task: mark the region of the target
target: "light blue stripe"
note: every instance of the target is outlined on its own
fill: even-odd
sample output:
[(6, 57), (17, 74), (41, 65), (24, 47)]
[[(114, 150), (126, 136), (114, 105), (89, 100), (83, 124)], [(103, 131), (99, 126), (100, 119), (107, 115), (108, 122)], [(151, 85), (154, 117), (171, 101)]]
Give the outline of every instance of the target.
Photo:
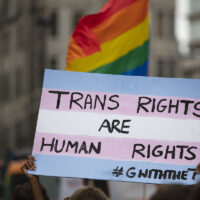
[(195, 98), (200, 99), (200, 79), (185, 79), (165, 78), (147, 77), (139, 76), (141, 77), (134, 76), (112, 75), (106, 74), (86, 73), (78, 72), (74, 72), (55, 70), (45, 70), (44, 87), (45, 88), (62, 90), (89, 91), (93, 91), (123, 94), (147, 95), (154, 96), (167, 96), (182, 97)]
[[(96, 159), (76, 157), (42, 155), (37, 154), (33, 156), (35, 156), (37, 161), (36, 162), (37, 169), (35, 172), (29, 171), (30, 173), (40, 175), (54, 176), (65, 177), (75, 177), (80, 178), (99, 179), (134, 182), (149, 183), (163, 184), (170, 183), (194, 184), (200, 180), (200, 175), (196, 176), (195, 180), (192, 180), (193, 171), (188, 172), (187, 180), (169, 180), (161, 178), (161, 179), (138, 177), (139, 171), (141, 168), (144, 172), (147, 169), (171, 170), (182, 171), (187, 171), (189, 167), (195, 169), (195, 166), (163, 164), (157, 163), (129, 161), (121, 161), (101, 159)], [(123, 166), (123, 175), (117, 177), (112, 174), (113, 169), (117, 168), (117, 165), (119, 170)], [(129, 171), (130, 176), (132, 171), (137, 175), (133, 178), (127, 177), (126, 172), (130, 167), (135, 167), (135, 170)]]

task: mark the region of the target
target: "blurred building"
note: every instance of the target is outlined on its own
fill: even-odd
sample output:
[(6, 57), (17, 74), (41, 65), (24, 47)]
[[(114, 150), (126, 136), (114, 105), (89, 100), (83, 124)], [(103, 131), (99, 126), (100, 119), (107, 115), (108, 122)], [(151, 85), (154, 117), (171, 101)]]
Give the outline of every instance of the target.
[(198, 0), (191, 0), (189, 1), (190, 7), (190, 13), (189, 17), (190, 23), (190, 49), (192, 54), (200, 55), (200, 1)]
[(150, 27), (151, 31), (150, 42), (150, 76), (169, 77), (179, 77), (179, 69), (177, 66), (178, 59), (178, 55), (177, 42), (175, 36), (175, 0), (150, 0), (150, 11), (151, 9), (150, 18)]
[(105, 1), (93, 0), (44, 0), (1, 0), (0, 3), (0, 89), (1, 93), (0, 98), (0, 159), (8, 148), (16, 149), (31, 147), (33, 140), (36, 124), (37, 115), (39, 107), (44, 67), (65, 69), (65, 58), (68, 41), (75, 25), (80, 17), (87, 13), (96, 12)]
[[(33, 12), (30, 8), (30, 1), (10, 1), (2, 0), (0, 6), (0, 83), (0, 89), (1, 93), (0, 104), (1, 113), (0, 118), (0, 155), (2, 156), (7, 148), (20, 148), (26, 146), (31, 146), (33, 135), (32, 127), (33, 128), (32, 118), (34, 115), (34, 109), (35, 103), (34, 99), (38, 98), (33, 94), (38, 93), (41, 80), (36, 80), (42, 77), (33, 77), (34, 62), (36, 58), (34, 60), (33, 50), (37, 46), (33, 46), (35, 38), (33, 38), (34, 33), (40, 30), (35, 28), (37, 24), (33, 22)], [(38, 66), (36, 69), (41, 70)]]
[(190, 4), (189, 11), (189, 16), (190, 39), (189, 48), (190, 52), (188, 56), (187, 57), (183, 57), (180, 62), (180, 65), (183, 71), (183, 76), (189, 78), (200, 78), (200, 1), (198, 0), (189, 0), (189, 6)]

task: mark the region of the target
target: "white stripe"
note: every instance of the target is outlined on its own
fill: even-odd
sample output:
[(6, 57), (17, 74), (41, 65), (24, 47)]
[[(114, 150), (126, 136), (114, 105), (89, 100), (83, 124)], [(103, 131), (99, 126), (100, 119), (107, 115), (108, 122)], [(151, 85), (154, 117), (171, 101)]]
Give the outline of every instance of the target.
[[(38, 122), (36, 131), (42, 133), (66, 134), (67, 135), (80, 135), (99, 136), (108, 137), (131, 138), (149, 139), (162, 140), (185, 141), (196, 142), (200, 142), (200, 120), (185, 120), (165, 118), (147, 117), (126, 116), (122, 115), (109, 115), (85, 112), (72, 112), (60, 111), (40, 110), (38, 118)], [(125, 130), (129, 130), (129, 134), (124, 134), (114, 131), (110, 134), (106, 128), (102, 128), (100, 132), (98, 131), (102, 124), (105, 119), (110, 120), (110, 123), (113, 119), (126, 120), (131, 119), (131, 122), (124, 124), (126, 125), (130, 125), (130, 129), (126, 128)]]

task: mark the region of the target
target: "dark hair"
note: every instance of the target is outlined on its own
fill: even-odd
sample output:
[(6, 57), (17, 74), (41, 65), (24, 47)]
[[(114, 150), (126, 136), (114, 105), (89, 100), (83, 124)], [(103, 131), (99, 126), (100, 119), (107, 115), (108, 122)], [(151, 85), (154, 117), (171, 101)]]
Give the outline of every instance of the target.
[(101, 190), (94, 187), (90, 187), (86, 186), (87, 187), (83, 187), (77, 190), (70, 198), (66, 198), (66, 199), (75, 200), (108, 200), (108, 198)]
[(193, 186), (189, 186), (174, 184), (170, 185), (164, 185), (160, 186), (153, 196), (149, 199), (152, 200), (185, 200), (189, 197), (191, 192), (191, 187)]
[[(27, 183), (20, 184), (16, 186), (15, 187), (13, 195), (13, 200), (34, 200), (32, 189), (32, 188), (29, 182), (25, 182)], [(47, 194), (46, 189), (41, 185), (40, 185), (42, 192), (43, 195), (45, 200), (49, 200), (49, 198)]]
[(189, 198), (186, 200), (200, 200), (200, 183), (196, 184), (191, 187), (191, 192)]

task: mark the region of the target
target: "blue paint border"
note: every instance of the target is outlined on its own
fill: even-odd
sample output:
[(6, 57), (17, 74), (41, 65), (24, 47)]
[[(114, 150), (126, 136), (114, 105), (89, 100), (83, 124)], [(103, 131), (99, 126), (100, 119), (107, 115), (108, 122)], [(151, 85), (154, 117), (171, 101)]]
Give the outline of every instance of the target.
[[(128, 178), (125, 173), (131, 166), (136, 168), (135, 172), (138, 174), (139, 169), (143, 169), (144, 172), (147, 169), (173, 170), (186, 170), (189, 168), (196, 168), (195, 166), (189, 165), (177, 165), (146, 162), (132, 161), (121, 161), (102, 159), (87, 158), (66, 156), (59, 156), (45, 155), (35, 154), (37, 170), (33, 172), (34, 171), (29, 171), (30, 173), (40, 175), (64, 177), (88, 178), (91, 179), (101, 179), (119, 181), (137, 182), (144, 183), (166, 184), (169, 183), (192, 184), (194, 184), (200, 181), (200, 175), (197, 175), (195, 180), (192, 180), (193, 173), (191, 172), (188, 173), (188, 180), (178, 180), (174, 181), (165, 179), (141, 178), (136, 177), (132, 178)], [(113, 176), (112, 171), (118, 166), (119, 168), (123, 167), (124, 171), (124, 174), (118, 177)]]
[(141, 95), (158, 96), (163, 96), (184, 97), (200, 99), (200, 79), (191, 79), (169, 78), (148, 77), (138, 76), (110, 75), (108, 74), (86, 73), (56, 70), (52, 70), (46, 69), (45, 72), (43, 88), (51, 89), (81, 91), (95, 91), (108, 93), (127, 94)]

